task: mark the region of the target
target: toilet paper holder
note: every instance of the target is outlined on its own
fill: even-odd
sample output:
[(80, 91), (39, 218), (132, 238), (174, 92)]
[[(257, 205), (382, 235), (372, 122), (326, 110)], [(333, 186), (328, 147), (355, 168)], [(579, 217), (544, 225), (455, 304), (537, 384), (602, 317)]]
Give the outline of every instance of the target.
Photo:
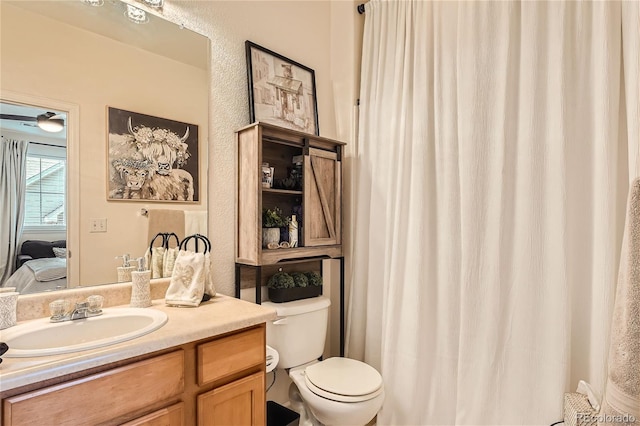
[(279, 355), (277, 351), (273, 348), (267, 345), (266, 346), (266, 372), (268, 373), (274, 370), (276, 367), (279, 361)]

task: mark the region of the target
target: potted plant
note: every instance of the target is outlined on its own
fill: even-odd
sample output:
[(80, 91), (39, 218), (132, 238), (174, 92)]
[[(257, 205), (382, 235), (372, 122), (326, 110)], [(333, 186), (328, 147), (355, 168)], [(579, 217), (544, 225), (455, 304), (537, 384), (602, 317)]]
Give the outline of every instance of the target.
[(322, 278), (317, 272), (293, 272), (290, 274), (280, 271), (270, 277), (267, 283), (269, 298), (272, 302), (280, 303), (309, 298), (318, 296), (322, 294)]
[(305, 275), (307, 277), (309, 286), (316, 287), (321, 287), (323, 283), (323, 279), (321, 275), (315, 272), (311, 271), (312, 272), (306, 272)]
[(281, 228), (285, 228), (288, 227), (290, 219), (283, 215), (282, 210), (275, 206), (273, 209), (264, 209), (262, 215), (262, 244), (263, 248), (267, 248), (270, 243), (274, 243), (277, 245), (280, 241)]
[(269, 289), (282, 289), (293, 288), (295, 285), (294, 279), (288, 273), (280, 271), (275, 274), (268, 279), (267, 285)]

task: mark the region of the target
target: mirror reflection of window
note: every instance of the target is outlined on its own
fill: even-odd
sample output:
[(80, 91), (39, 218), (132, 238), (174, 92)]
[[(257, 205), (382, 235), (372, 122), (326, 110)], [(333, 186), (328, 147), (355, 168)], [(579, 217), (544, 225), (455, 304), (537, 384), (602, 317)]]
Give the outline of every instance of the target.
[[(3, 235), (11, 238), (8, 245), (0, 249), (0, 286), (15, 287), (17, 291), (24, 294), (40, 291), (47, 291), (66, 287), (67, 252), (59, 255), (53, 251), (49, 257), (46, 247), (55, 242), (58, 249), (66, 247), (68, 204), (69, 192), (67, 186), (67, 151), (66, 112), (53, 112), (50, 107), (1, 100), (0, 105), (0, 132), (3, 144), (2, 168), (12, 176), (5, 183), (9, 182), (9, 187), (2, 187), (3, 211), (12, 217), (3, 221)], [(41, 258), (64, 258), (64, 264), (57, 260), (42, 262)], [(38, 275), (43, 270), (47, 271), (44, 275)]]
[(27, 157), (27, 181), (25, 203), (24, 230), (46, 230), (50, 228), (63, 231), (66, 227), (66, 217), (65, 213), (66, 201), (66, 148), (58, 146), (34, 142), (30, 142)]

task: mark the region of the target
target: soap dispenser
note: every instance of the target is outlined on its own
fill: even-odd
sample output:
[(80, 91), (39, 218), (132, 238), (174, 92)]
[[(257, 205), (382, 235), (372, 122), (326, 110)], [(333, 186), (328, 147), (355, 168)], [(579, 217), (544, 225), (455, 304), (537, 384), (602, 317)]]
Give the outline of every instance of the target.
[(132, 288), (130, 306), (138, 308), (145, 308), (151, 306), (150, 283), (151, 271), (146, 268), (146, 263), (144, 257), (137, 258), (138, 267), (137, 271), (131, 272), (132, 280)]
[(132, 280), (131, 273), (136, 269), (134, 265), (133, 267), (130, 262), (130, 254), (124, 254), (121, 256), (117, 256), (114, 258), (119, 259), (119, 258), (123, 259), (123, 263), (121, 267), (117, 267), (117, 275), (118, 277), (117, 282), (129, 282)]

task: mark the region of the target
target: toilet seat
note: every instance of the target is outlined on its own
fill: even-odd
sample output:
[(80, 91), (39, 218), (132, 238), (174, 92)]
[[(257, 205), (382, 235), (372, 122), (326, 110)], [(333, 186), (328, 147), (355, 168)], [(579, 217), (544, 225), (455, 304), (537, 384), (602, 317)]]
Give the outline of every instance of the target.
[(374, 368), (362, 362), (353, 359), (334, 357), (309, 366), (305, 370), (305, 382), (308, 388), (315, 394), (324, 398), (340, 402), (360, 402), (369, 400), (378, 396), (383, 392), (382, 377)]

